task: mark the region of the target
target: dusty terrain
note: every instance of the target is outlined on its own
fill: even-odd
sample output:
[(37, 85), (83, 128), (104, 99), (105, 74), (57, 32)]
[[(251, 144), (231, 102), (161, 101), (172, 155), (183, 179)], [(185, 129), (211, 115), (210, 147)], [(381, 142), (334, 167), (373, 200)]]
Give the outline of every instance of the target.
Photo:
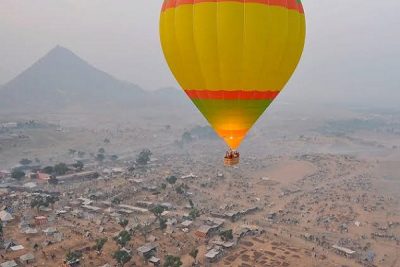
[[(197, 260), (201, 266), (360, 266), (400, 267), (400, 177), (399, 116), (395, 116), (389, 121), (382, 119), (386, 126), (368, 129), (364, 127), (374, 115), (348, 113), (333, 121), (302, 114), (295, 117), (283, 114), (262, 120), (243, 144), (241, 164), (235, 167), (224, 167), (221, 162), (225, 147), (220, 140), (213, 138), (195, 138), (190, 142), (182, 142), (181, 137), (184, 131), (189, 131), (203, 120), (183, 118), (174, 124), (170, 119), (160, 120), (142, 118), (134, 123), (128, 120), (99, 122), (91, 120), (77, 122), (69, 118), (40, 120), (41, 127), (3, 130), (1, 136), (0, 169), (10, 169), (22, 158), (37, 159), (43, 167), (59, 162), (73, 163), (76, 157), (69, 149), (83, 150), (88, 161), (85, 165), (85, 170), (96, 170), (101, 174), (100, 179), (68, 182), (56, 185), (38, 182), (38, 189), (48, 192), (60, 192), (60, 199), (47, 213), (30, 208), (31, 192), (7, 191), (1, 203), (12, 208), (14, 221), (5, 225), (5, 240), (13, 239), (25, 247), (21, 252), (0, 251), (4, 259), (13, 259), (32, 251), (36, 257), (35, 266), (61, 266), (66, 252), (93, 246), (97, 238), (107, 237), (108, 241), (100, 255), (90, 249), (82, 255), (81, 266), (100, 266), (107, 263), (116, 264), (110, 255), (119, 248), (111, 238), (122, 229), (116, 218), (127, 217), (131, 226), (151, 224), (147, 232), (134, 229), (132, 239), (125, 247), (132, 250), (133, 259), (125, 266), (148, 266), (135, 250), (150, 238), (158, 244), (156, 256), (163, 262), (165, 255), (179, 255), (184, 266), (191, 266), (194, 261), (189, 253), (194, 247), (199, 249)], [(222, 257), (213, 263), (206, 262), (205, 255), (219, 239), (218, 234), (203, 239), (195, 235), (196, 230), (211, 216), (257, 207), (256, 211), (250, 212), (233, 221), (226, 218), (221, 229), (232, 229), (237, 243), (234, 247), (224, 249)], [(177, 224), (168, 226), (167, 230), (161, 230), (155, 217), (151, 212), (114, 216), (101, 201), (110, 201), (116, 197), (120, 198), (123, 204), (135, 206), (138, 201), (149, 201), (155, 203), (170, 202), (175, 207), (165, 218), (177, 220)], [(37, 214), (49, 217), (48, 225), (36, 227), (41, 230), (53, 225), (63, 236), (62, 241), (44, 245), (43, 241), (52, 239), (40, 232), (32, 237), (22, 233), (18, 222), (31, 221)], [(63, 209), (81, 197), (87, 198), (94, 193), (102, 193), (90, 204), (102, 208), (96, 212), (86, 212), (79, 218), (69, 214), (55, 216), (54, 211)], [(150, 148), (153, 160), (146, 169), (127, 171), (142, 148)], [(185, 233), (179, 226), (188, 211), (189, 198), (201, 213)], [(107, 156), (118, 155), (118, 160), (99, 163), (92, 158), (104, 147)], [(262, 230), (259, 234), (236, 238), (243, 225), (252, 226)], [(356, 254), (345, 256), (331, 246), (335, 245), (353, 250)], [(174, 174), (179, 178), (175, 185), (169, 185), (164, 178)], [(122, 173), (110, 174), (103, 171), (114, 167), (124, 168)], [(179, 194), (175, 188), (185, 184), (185, 194)], [(362, 126), (358, 126), (350, 120), (362, 120)], [(157, 193), (145, 188), (157, 187)], [(196, 177), (180, 178), (191, 173)], [(31, 181), (27, 178), (19, 184)], [(160, 188), (164, 182), (167, 188)], [(117, 210), (116, 205), (110, 207)]]

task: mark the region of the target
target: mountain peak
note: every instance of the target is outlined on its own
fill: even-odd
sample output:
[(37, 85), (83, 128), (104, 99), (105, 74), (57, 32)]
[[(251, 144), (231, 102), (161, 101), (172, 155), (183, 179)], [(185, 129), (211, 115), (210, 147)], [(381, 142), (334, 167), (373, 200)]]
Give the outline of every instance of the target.
[(58, 45), (56, 46), (49, 51), (46, 55), (55, 54), (62, 54), (60, 53), (72, 55), (76, 56), (72, 51), (67, 48), (66, 48), (62, 46)]
[(104, 105), (139, 104), (143, 101), (144, 93), (138, 86), (121, 81), (106, 73), (92, 66), (70, 50), (61, 46), (56, 46), (31, 66), (11, 81), (4, 86), (0, 92), (0, 107), (15, 107), (17, 102), (27, 107), (49, 108), (56, 109), (73, 105), (77, 105), (92, 108), (102, 104)]
[(78, 64), (82, 64), (89, 65), (87, 62), (80, 58), (80, 57), (70, 50), (66, 48), (59, 45), (57, 45), (46, 54), (40, 59), (38, 61), (36, 64), (41, 63), (48, 62), (51, 64), (74, 64), (72, 63)]

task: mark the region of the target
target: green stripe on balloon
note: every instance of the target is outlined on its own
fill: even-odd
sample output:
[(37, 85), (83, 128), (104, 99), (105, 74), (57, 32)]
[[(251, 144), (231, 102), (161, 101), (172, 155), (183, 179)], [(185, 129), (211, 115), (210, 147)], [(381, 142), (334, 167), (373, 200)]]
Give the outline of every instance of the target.
[(247, 130), (252, 127), (252, 126), (273, 101), (271, 100), (222, 100), (200, 99), (192, 99), (193, 102), (213, 127), (220, 127), (224, 125), (229, 128), (232, 127), (231, 129), (223, 129), (226, 130)]

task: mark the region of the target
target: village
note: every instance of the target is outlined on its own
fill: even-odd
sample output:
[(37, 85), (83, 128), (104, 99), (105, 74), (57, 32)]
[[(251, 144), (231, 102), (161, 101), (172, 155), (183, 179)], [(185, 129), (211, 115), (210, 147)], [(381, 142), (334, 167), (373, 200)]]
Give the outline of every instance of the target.
[(142, 127), (128, 126), (116, 123), (98, 126), (96, 122), (75, 126), (37, 120), (19, 120), (2, 123), (0, 127), (0, 266), (204, 266), (300, 266), (309, 267), (364, 266), (395, 267), (399, 265), (400, 233), (400, 186), (398, 158), (400, 149), (394, 145), (398, 139), (397, 120), (389, 121), (375, 131), (364, 131), (365, 127), (377, 126), (373, 115), (362, 115), (361, 119), (339, 121), (329, 124), (292, 118), (283, 135), (279, 125), (281, 118), (271, 122), (274, 127), (256, 129), (241, 150), (241, 161), (239, 165), (227, 167), (223, 163), (224, 146), (209, 127), (186, 124), (175, 126), (161, 122)]
[[(240, 167), (224, 168), (205, 160), (200, 164), (191, 164), (201, 159), (189, 158), (179, 164), (170, 164), (179, 161), (179, 155), (154, 155), (146, 149), (130, 160), (106, 159), (99, 161), (82, 159), (70, 164), (61, 163), (45, 167), (25, 159), (10, 171), (4, 170), (0, 172), (1, 222), (1, 267), (28, 266), (273, 266), (291, 266), (298, 262), (305, 266), (394, 266), (400, 245), (400, 217), (398, 212), (399, 196), (382, 194), (375, 190), (369, 171), (371, 164), (362, 160), (347, 156), (310, 154), (294, 158), (272, 157), (263, 160), (245, 159)], [(101, 148), (97, 157), (103, 158)]]

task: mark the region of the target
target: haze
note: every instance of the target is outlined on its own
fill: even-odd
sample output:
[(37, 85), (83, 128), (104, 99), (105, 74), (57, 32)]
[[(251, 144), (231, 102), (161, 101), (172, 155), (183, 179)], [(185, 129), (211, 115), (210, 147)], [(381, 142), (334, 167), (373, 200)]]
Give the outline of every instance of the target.
[[(148, 90), (177, 85), (165, 63), (159, 44), (158, 29), (158, 17), (162, 0), (145, 1), (141, 0), (85, 0), (43, 0), (37, 1), (27, 0), (1, 0), (0, 5), (0, 59), (0, 84), (6, 83), (55, 46), (60, 45), (67, 47), (97, 67), (119, 78), (139, 85)], [(304, 4), (307, 16), (308, 34), (306, 48), (300, 65), (283, 96), (302, 101), (317, 101), (386, 107), (396, 105), (400, 96), (398, 89), (400, 82), (397, 73), (400, 68), (400, 36), (395, 25), (400, 25), (400, 18), (397, 13), (400, 7), (399, 1), (393, 0), (384, 1), (360, 0), (315, 1), (305, 0)]]
[[(306, 47), (298, 69), (286, 88), (253, 126), (236, 152), (217, 135), (206, 119), (178, 86), (166, 64), (159, 44), (158, 25), (161, 0), (0, 0), (0, 266), (163, 266), (186, 267), (212, 266), (363, 267), (400, 267), (400, 261), (400, 82), (400, 34), (399, 0), (304, 0), (308, 29)], [(196, 101), (216, 130), (241, 135), (273, 94), (266, 93), (264, 101), (256, 94), (238, 94), (242, 100), (231, 100), (212, 94), (193, 94), (204, 100)]]

